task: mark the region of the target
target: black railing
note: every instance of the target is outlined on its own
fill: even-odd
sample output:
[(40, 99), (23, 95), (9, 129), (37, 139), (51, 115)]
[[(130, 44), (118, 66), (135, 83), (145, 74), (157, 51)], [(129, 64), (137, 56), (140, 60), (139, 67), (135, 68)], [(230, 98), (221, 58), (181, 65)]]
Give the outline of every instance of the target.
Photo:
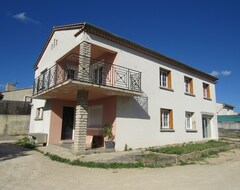
[(107, 63), (102, 60), (93, 59), (89, 57), (84, 56), (75, 54), (72, 54), (65, 58), (63, 62), (56, 64), (52, 67), (43, 71), (34, 81), (34, 95), (36, 95), (63, 83), (68, 80), (73, 80), (105, 86), (121, 89), (123, 89), (135, 92), (141, 92), (141, 72), (136, 71), (131, 69), (116, 65)]

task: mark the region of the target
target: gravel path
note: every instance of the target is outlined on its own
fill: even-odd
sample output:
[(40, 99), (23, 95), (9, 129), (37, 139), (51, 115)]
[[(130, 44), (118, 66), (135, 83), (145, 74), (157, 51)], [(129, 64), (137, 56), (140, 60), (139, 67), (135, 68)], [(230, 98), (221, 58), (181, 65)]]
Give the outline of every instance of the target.
[(67, 165), (49, 160), (48, 158), (35, 151), (28, 151), (9, 142), (0, 143), (0, 189), (6, 190), (31, 189), (37, 190), (44, 189), (58, 190), (75, 189), (106, 189), (104, 190), (113, 189), (129, 189), (133, 190), (150, 189), (152, 190), (157, 189), (192, 189), (203, 189), (207, 190), (228, 189), (234, 190), (240, 188), (240, 182), (239, 178), (240, 174), (240, 149), (234, 149), (220, 154), (218, 158), (207, 159), (207, 164), (205, 163), (196, 165), (176, 166), (165, 168), (150, 169), (146, 168), (142, 169), (120, 169), (116, 170), (110, 169), (94, 169)]

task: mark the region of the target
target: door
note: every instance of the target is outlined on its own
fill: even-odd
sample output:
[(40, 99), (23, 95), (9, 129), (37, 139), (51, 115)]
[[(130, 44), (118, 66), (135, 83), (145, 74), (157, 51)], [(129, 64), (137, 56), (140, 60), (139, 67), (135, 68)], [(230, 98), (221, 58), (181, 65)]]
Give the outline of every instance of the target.
[(73, 132), (74, 116), (74, 108), (72, 107), (63, 107), (62, 125), (62, 130), (61, 139), (64, 140), (68, 139), (72, 139)]
[(203, 134), (203, 138), (211, 138), (211, 117), (207, 116), (203, 116), (202, 118), (202, 122)]

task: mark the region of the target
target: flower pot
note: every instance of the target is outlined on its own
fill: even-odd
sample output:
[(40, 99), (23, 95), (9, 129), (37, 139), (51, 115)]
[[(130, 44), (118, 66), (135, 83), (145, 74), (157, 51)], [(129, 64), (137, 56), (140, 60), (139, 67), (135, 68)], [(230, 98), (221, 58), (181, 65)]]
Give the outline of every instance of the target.
[(105, 141), (105, 148), (109, 149), (113, 149), (115, 146), (115, 142), (111, 141)]

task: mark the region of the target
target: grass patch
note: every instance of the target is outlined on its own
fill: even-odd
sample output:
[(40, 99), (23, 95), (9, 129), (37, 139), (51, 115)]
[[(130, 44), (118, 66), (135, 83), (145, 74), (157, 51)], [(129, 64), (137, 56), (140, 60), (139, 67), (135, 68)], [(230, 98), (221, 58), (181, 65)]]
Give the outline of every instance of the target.
[(158, 148), (149, 148), (145, 150), (158, 153), (172, 154), (176, 154), (179, 155), (186, 154), (198, 151), (206, 150), (206, 149), (219, 147), (224, 146), (229, 144), (230, 143), (224, 142), (211, 140), (205, 143), (193, 143), (185, 144), (181, 145), (173, 146)]
[(60, 157), (56, 155), (48, 153), (44, 153), (44, 155), (50, 158), (51, 160), (67, 164), (75, 166), (87, 167), (92, 168), (97, 168), (110, 169), (114, 169), (131, 168), (140, 168), (144, 167), (144, 164), (140, 162), (132, 163), (107, 163), (89, 162), (83, 162), (79, 160), (72, 160)]
[(25, 148), (32, 149), (36, 149), (36, 146), (29, 141), (31, 140), (27, 137), (23, 137), (23, 138), (18, 140), (17, 144)]

